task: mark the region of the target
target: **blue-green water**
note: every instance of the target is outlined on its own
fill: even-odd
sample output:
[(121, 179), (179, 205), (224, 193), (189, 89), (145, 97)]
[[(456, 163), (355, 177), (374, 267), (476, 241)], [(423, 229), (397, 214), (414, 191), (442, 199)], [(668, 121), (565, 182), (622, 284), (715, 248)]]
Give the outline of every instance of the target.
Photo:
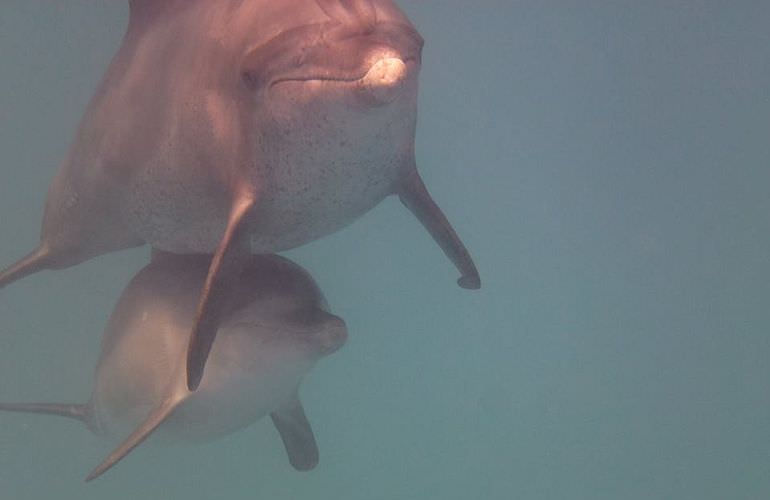
[[(352, 336), (343, 350), (322, 361), (303, 386), (303, 398), (321, 450), (321, 465), (309, 474), (290, 469), (279, 439), (268, 420), (209, 445), (170, 448), (142, 447), (102, 479), (86, 486), (81, 479), (105, 454), (104, 444), (75, 422), (35, 416), (0, 414), (0, 499), (493, 499), (770, 499), (770, 161), (770, 3), (698, 1), (545, 2), (400, 1), (425, 38), (417, 158), (427, 184), (471, 250), (482, 274), (483, 290), (471, 293), (454, 285), (455, 271), (416, 221), (396, 200), (389, 200), (344, 231), (289, 253), (316, 276), (335, 312), (346, 319)], [(92, 91), (120, 39), (128, 15), (125, 2), (7, 0), (0, 8), (0, 263), (10, 263), (36, 244), (45, 192)], [(33, 276), (0, 292), (0, 400), (84, 400), (88, 396), (101, 330), (122, 287), (147, 258), (145, 249), (106, 256), (69, 270)]]

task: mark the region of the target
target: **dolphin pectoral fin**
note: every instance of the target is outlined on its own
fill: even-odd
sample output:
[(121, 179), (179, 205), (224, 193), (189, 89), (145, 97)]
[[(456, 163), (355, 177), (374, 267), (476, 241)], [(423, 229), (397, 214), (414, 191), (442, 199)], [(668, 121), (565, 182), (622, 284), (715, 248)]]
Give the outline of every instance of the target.
[(283, 441), (290, 463), (296, 470), (303, 471), (311, 470), (317, 465), (319, 458), (319, 453), (312, 429), (299, 399), (295, 397), (291, 403), (285, 407), (272, 413), (271, 418)]
[(50, 259), (50, 253), (45, 245), (40, 245), (39, 247), (12, 265), (0, 272), (0, 289), (11, 283), (21, 279), (27, 276), (48, 268)]
[(43, 414), (55, 415), (73, 419), (83, 422), (85, 422), (87, 411), (86, 405), (76, 404), (41, 403), (0, 403), (0, 411)]
[(115, 465), (140, 444), (144, 441), (165, 421), (185, 398), (180, 397), (166, 399), (162, 404), (152, 411), (142, 424), (136, 429), (100, 464), (86, 477), (85, 481), (89, 482), (103, 474)]
[(479, 274), (469, 253), (442, 211), (431, 197), (417, 171), (415, 168), (401, 184), (397, 192), (401, 201), (418, 219), (439, 245), (447, 256), (454, 264), (461, 274), (458, 283), (462, 288), (471, 289), (479, 289), (481, 285)]
[(187, 353), (187, 386), (190, 391), (196, 390), (203, 376), (206, 361), (217, 333), (220, 319), (227, 306), (227, 284), (237, 277), (243, 266), (244, 260), (250, 253), (249, 244), (244, 222), (245, 216), (255, 204), (254, 195), (244, 194), (236, 198), (231, 211), (225, 233), (211, 262), (204, 286), (200, 296)]

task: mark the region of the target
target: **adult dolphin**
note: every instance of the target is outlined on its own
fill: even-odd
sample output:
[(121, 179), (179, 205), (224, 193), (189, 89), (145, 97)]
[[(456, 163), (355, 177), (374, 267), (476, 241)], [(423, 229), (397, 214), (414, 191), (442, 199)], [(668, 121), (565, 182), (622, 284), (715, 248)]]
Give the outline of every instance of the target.
[(204, 256), (174, 256), (166, 254), (159, 257), (137, 274), (122, 294), (105, 330), (91, 398), (87, 404), (0, 403), (0, 410), (51, 414), (74, 418), (83, 422), (93, 431), (108, 438), (126, 439), (86, 479), (91, 480), (105, 472), (154, 432), (167, 441), (200, 441), (233, 432), (269, 414), (282, 438), (291, 464), (298, 470), (312, 469), (318, 463), (318, 452), (315, 440), (298, 395), (300, 382), (317, 360), (337, 350), (347, 339), (345, 323), (329, 312), (324, 298), (310, 275), (294, 263), (274, 255), (249, 256), (244, 263), (242, 274), (225, 290), (228, 308), (223, 316), (205, 375), (198, 390), (191, 392), (186, 385), (186, 349), (200, 291), (206, 277), (210, 259)]
[(188, 386), (193, 391), (199, 384), (224, 306), (221, 296), (249, 253), (267, 253), (292, 248), (341, 229), (393, 193), (417, 216), (460, 272), (459, 286), (479, 289), (481, 280), (469, 253), (427, 191), (417, 171), (414, 150), (418, 74), (423, 39), (392, 0), (131, 0), (129, 25), (122, 44), (88, 108), (74, 143), (48, 193), (39, 248), (0, 274), (0, 287), (38, 270), (70, 267), (98, 255), (147, 243), (159, 250), (176, 253), (209, 253), (214, 255), (201, 295), (188, 353)]

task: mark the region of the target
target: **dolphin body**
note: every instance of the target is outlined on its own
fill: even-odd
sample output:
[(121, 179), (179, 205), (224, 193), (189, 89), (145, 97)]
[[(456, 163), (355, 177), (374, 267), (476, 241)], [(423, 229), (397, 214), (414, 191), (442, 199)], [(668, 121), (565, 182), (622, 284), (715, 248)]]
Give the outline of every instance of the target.
[(222, 318), (205, 374), (198, 389), (193, 392), (187, 388), (185, 364), (188, 339), (200, 291), (206, 278), (210, 257), (158, 255), (153, 262), (140, 271), (124, 291), (111, 316), (104, 334), (91, 397), (88, 404), (0, 403), (0, 410), (52, 414), (78, 419), (98, 435), (123, 441), (86, 479), (91, 480), (105, 472), (155, 431), (158, 441), (199, 441), (213, 438), (238, 430), (269, 414), (282, 438), (291, 464), (298, 470), (310, 470), (318, 463), (318, 452), (312, 431), (298, 396), (298, 389), (303, 377), (320, 358), (337, 350), (348, 338), (344, 321), (328, 312), (324, 298), (309, 274), (292, 262), (274, 255), (251, 256), (243, 266), (243, 274), (227, 288), (226, 295), (229, 305)]
[(299, 246), (348, 225), (390, 195), (396, 195), (413, 212), (460, 271), (459, 285), (471, 289), (480, 288), (480, 277), (467, 250), (426, 189), (416, 169), (414, 140), (422, 37), (392, 0), (130, 0), (130, 17), (125, 37), (85, 114), (70, 150), (48, 192), (39, 247), (0, 274), (0, 288), (36, 271), (70, 267), (98, 255), (144, 244), (165, 252), (213, 254), (191, 331), (187, 365), (189, 389), (197, 388), (226, 303), (221, 299), (250, 253), (270, 253)]

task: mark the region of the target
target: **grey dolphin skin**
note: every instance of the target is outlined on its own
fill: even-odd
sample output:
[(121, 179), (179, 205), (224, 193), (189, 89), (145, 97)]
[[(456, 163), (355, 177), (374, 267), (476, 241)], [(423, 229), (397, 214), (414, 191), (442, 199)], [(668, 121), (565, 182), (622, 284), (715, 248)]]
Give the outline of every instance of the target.
[(186, 386), (186, 349), (199, 295), (207, 275), (210, 256), (176, 256), (159, 254), (151, 263), (139, 272), (124, 291), (111, 316), (104, 334), (91, 397), (88, 404), (0, 403), (0, 410), (52, 414), (81, 420), (96, 434), (124, 440), (86, 479), (94, 479), (111, 467), (154, 432), (158, 441), (196, 441), (214, 438), (238, 430), (269, 414), (283, 441), (291, 464), (298, 470), (310, 470), (318, 463), (318, 452), (311, 428), (298, 397), (299, 385), (316, 361), (340, 348), (348, 336), (343, 320), (328, 312), (324, 298), (310, 275), (292, 262), (274, 255), (250, 256), (242, 264), (242, 274), (225, 290), (228, 307), (222, 314), (217, 338), (213, 346), (205, 374), (198, 389), (192, 393)]
[(353, 222), (389, 195), (396, 195), (418, 218), (460, 272), (459, 285), (472, 290), (480, 287), (479, 275), (469, 253), (425, 187), (417, 171), (414, 146), (419, 72), (423, 39), (392, 0), (131, 0), (129, 24), (123, 42), (89, 105), (74, 142), (50, 188), (46, 203), (39, 247), (0, 274), (0, 287), (40, 270), (67, 268), (104, 253), (147, 244), (158, 250), (181, 254), (213, 254), (191, 329), (187, 368), (189, 390), (197, 387), (227, 302), (222, 300), (231, 279), (239, 273), (249, 255), (287, 250), (331, 233)]

